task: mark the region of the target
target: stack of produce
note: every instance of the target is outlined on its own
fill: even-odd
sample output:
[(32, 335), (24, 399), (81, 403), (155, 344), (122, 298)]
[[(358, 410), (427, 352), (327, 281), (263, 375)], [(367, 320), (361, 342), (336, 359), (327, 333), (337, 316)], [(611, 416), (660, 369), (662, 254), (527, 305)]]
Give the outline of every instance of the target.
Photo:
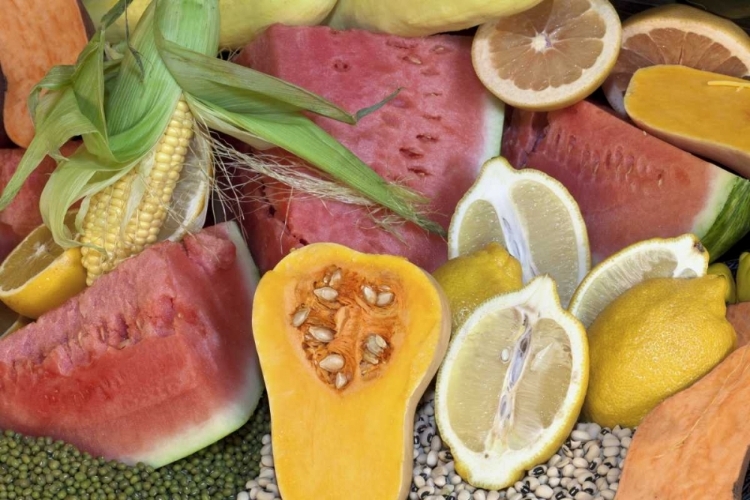
[(253, 500), (320, 498), (492, 500), (735, 497), (747, 471), (743, 405), (747, 396), (750, 284), (750, 252), (743, 239), (750, 229), (750, 93), (750, 36), (727, 18), (741, 15), (727, 0), (716, 6), (725, 17), (681, 4), (634, 8), (627, 1), (567, 0), (430, 1), (304, 0), (283, 3), (236, 0), (67, 0), (29, 20), (17, 1), (0, 7), (11, 22), (0, 26), (0, 57), (4, 78), (3, 128), (16, 149), (0, 150), (0, 430), (0, 498), (195, 498)]

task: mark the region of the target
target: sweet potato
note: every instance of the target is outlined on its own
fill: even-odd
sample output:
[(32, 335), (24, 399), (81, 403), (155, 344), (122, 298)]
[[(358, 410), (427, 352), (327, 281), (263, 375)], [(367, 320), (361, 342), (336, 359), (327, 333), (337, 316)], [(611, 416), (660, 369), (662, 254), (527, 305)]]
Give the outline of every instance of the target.
[(33, 123), (27, 107), (27, 98), (34, 85), (40, 81), (52, 66), (63, 64), (73, 64), (88, 40), (88, 30), (91, 24), (78, 0), (0, 0), (0, 63), (7, 85), (3, 107), (3, 122), (6, 133), (14, 143), (27, 148), (34, 134)]
[(734, 328), (737, 334), (738, 346), (740, 347), (750, 343), (750, 302), (745, 302), (741, 303), (727, 305), (727, 318)]
[(747, 422), (747, 413), (750, 402), (750, 345), (745, 345), (734, 352), (708, 374), (689, 388), (667, 399), (648, 414), (636, 431), (625, 461), (616, 498), (620, 500), (643, 500), (648, 499), (671, 500), (703, 499), (720, 500), (739, 500), (748, 464), (750, 441), (750, 427)]

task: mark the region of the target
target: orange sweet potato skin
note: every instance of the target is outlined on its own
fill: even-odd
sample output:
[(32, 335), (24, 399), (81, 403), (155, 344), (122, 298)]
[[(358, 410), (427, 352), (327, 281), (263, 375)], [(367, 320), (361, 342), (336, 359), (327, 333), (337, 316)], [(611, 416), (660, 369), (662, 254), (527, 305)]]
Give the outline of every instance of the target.
[(706, 499), (719, 500), (739, 499), (748, 463), (748, 450), (750, 446), (750, 426), (747, 421), (750, 404), (750, 345), (745, 345), (734, 352), (708, 374), (689, 388), (664, 401), (644, 419), (635, 434), (625, 461), (616, 500), (645, 500), (649, 499), (670, 500)]
[(727, 318), (733, 326), (737, 334), (738, 346), (743, 346), (750, 343), (750, 302), (745, 302), (741, 303), (728, 305), (727, 310)]
[(34, 128), (27, 106), (27, 98), (34, 85), (39, 82), (52, 66), (63, 64), (73, 64), (88, 41), (87, 28), (89, 24), (84, 11), (77, 0), (0, 0), (0, 63), (7, 85), (3, 106), (3, 123), (6, 133), (14, 143), (27, 148), (34, 134)]

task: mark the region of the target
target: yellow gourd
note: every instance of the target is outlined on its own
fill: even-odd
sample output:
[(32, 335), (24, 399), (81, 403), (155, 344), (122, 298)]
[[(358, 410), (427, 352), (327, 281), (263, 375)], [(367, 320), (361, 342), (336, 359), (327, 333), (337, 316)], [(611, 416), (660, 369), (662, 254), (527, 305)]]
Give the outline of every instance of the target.
[(746, 177), (750, 176), (750, 81), (677, 65), (659, 65), (639, 69), (634, 75), (627, 89), (624, 104), (629, 117), (642, 129), (680, 148), (715, 161)]
[[(289, 25), (317, 25), (327, 16), (337, 0), (220, 0), (220, 47), (224, 49), (236, 49), (241, 48), (254, 39), (256, 35), (268, 26), (275, 23), (281, 23)], [(92, 19), (97, 26), (103, 15), (119, 0), (82, 0)], [(128, 21), (131, 31), (152, 0), (133, 0), (127, 11)], [(123, 14), (107, 31), (107, 39), (113, 43), (125, 40), (125, 18)]]
[(407, 37), (417, 37), (471, 28), (500, 17), (509, 16), (529, 9), (540, 3), (541, 0), (420, 0), (338, 0), (327, 22), (329, 26), (338, 29), (358, 28), (376, 32), (382, 32)]
[(325, 499), (330, 500), (401, 500), (407, 498), (412, 479), (413, 423), (416, 406), (446, 353), (452, 319), (444, 292), (431, 276), (402, 257), (361, 253), (335, 243), (314, 243), (292, 252), (261, 279), (253, 303), (253, 331), (270, 404), (275, 473), (283, 500)]

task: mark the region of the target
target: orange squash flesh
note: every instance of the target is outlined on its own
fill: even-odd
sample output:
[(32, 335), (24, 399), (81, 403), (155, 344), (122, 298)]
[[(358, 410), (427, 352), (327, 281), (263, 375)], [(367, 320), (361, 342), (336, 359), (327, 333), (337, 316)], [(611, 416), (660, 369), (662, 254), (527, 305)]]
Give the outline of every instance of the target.
[[(398, 500), (407, 498), (412, 479), (413, 421), (416, 405), (434, 376), (446, 352), (450, 334), (451, 316), (443, 290), (431, 276), (402, 257), (361, 253), (334, 243), (314, 243), (292, 252), (262, 278), (254, 298), (253, 330), (270, 404), (275, 473), (281, 496), (285, 500), (324, 498), (328, 500)], [(322, 361), (330, 355), (341, 355), (344, 365)], [(329, 330), (309, 329), (318, 326)]]

